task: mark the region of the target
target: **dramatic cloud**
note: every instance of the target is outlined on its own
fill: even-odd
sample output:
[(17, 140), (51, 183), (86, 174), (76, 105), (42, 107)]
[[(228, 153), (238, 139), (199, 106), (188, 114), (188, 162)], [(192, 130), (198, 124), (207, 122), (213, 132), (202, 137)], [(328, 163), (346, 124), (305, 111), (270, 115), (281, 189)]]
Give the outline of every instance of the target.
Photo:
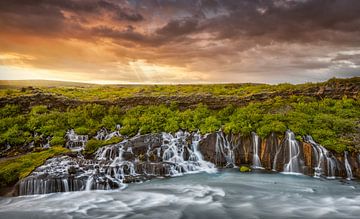
[(35, 78), (106, 82), (154, 82), (158, 83), (179, 82), (289, 82), (320, 81), (334, 76), (341, 77), (360, 76), (360, 1), (356, 0), (177, 0), (16, 0), (0, 1), (0, 79), (16, 79)]

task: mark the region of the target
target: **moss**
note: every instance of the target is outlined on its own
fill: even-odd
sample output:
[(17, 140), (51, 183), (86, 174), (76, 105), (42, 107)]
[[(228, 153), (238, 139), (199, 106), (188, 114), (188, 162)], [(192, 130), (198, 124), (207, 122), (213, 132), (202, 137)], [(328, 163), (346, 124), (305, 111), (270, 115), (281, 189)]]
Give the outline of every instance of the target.
[(251, 172), (251, 169), (249, 167), (245, 166), (241, 166), (239, 169), (240, 172)]
[(42, 151), (38, 152), (34, 152), (20, 156), (15, 158), (11, 158), (4, 160), (0, 161), (0, 188), (13, 185), (13, 184), (29, 175), (35, 168), (41, 165), (48, 159), (55, 156), (68, 152), (69, 150), (59, 146)]

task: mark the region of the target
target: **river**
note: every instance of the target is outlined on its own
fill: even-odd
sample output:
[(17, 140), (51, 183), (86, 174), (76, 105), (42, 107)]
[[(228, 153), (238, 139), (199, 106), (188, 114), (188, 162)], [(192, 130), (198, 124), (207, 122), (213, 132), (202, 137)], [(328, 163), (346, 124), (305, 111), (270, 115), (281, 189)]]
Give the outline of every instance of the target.
[(136, 184), (130, 184), (122, 190), (67, 192), (50, 194), (0, 198), (0, 218), (146, 218), (169, 218), (173, 219), (182, 218), (311, 218), (359, 218), (360, 212), (360, 185), (358, 181), (334, 180), (317, 179), (309, 176), (290, 175), (277, 173), (240, 173), (236, 168), (226, 170), (220, 170), (216, 173), (201, 173), (162, 179), (156, 179)]

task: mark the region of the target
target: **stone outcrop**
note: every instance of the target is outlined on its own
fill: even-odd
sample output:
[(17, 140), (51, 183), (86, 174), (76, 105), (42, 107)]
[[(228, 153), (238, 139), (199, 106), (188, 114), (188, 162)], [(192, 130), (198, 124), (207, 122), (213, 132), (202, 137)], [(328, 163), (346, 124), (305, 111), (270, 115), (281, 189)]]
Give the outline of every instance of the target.
[[(219, 167), (227, 167), (226, 155), (229, 154), (227, 150), (231, 150), (233, 154), (234, 165), (238, 166), (245, 165), (252, 165), (252, 158), (254, 155), (252, 135), (248, 135), (232, 134), (226, 135), (220, 132), (209, 134), (200, 142), (199, 149), (205, 159), (216, 164)], [(344, 178), (348, 177), (345, 167), (345, 158), (344, 154), (338, 154), (334, 152), (327, 151), (320, 155), (318, 149), (319, 145), (315, 145), (305, 140), (304, 142), (298, 142), (299, 148), (299, 152), (298, 159), (301, 164), (299, 173), (307, 175), (314, 176), (316, 168), (322, 168), (323, 173), (320, 175), (323, 177), (340, 177)], [(279, 136), (273, 133), (265, 139), (260, 139), (260, 150), (259, 155), (262, 167), (267, 170), (271, 171), (284, 172), (284, 166), (291, 160), (289, 143), (284, 136)], [(357, 153), (349, 153), (348, 158), (351, 168), (354, 177), (360, 177), (360, 155)], [(333, 163), (334, 172), (332, 176), (329, 169), (330, 167), (330, 162)], [(215, 151), (219, 146), (224, 148), (223, 153)], [(225, 144), (229, 144), (225, 147), (221, 146)], [(219, 140), (220, 137), (226, 140)]]
[(151, 96), (144, 94), (138, 94), (134, 96), (123, 98), (119, 98), (113, 101), (105, 100), (100, 100), (86, 101), (68, 98), (61, 95), (57, 95), (49, 93), (43, 93), (40, 91), (28, 95), (9, 98), (10, 97), (4, 97), (0, 98), (0, 108), (7, 104), (20, 104), (24, 110), (29, 110), (31, 106), (38, 105), (47, 105), (50, 109), (54, 108), (64, 110), (70, 107), (75, 107), (83, 104), (94, 103), (109, 106), (114, 105), (129, 108), (140, 105), (150, 105), (169, 104), (173, 102), (176, 102), (180, 108), (191, 108), (197, 106), (200, 102), (212, 109), (220, 109), (227, 105), (231, 104), (235, 106), (242, 106), (254, 101), (262, 101), (277, 97), (289, 97), (293, 95), (314, 97), (317, 98), (329, 98), (340, 99), (345, 96), (352, 98), (358, 98), (360, 87), (360, 80), (357, 78), (350, 80), (330, 81), (319, 85), (289, 90), (274, 91), (252, 94), (245, 96), (219, 96), (208, 94), (198, 95), (194, 94), (183, 96), (179, 95), (175, 96)]
[[(44, 165), (39, 167), (29, 176), (17, 183), (14, 195), (41, 194), (45, 193), (99, 189), (116, 189), (121, 188), (127, 183), (138, 182), (155, 177), (172, 176), (201, 171), (213, 171), (217, 168), (230, 168), (243, 165), (250, 166), (256, 169), (306, 175), (325, 178), (333, 178), (337, 177), (348, 178), (360, 177), (360, 167), (359, 154), (354, 153), (344, 154), (338, 154), (329, 151), (314, 142), (310, 136), (305, 137), (303, 142), (296, 141), (292, 132), (288, 130), (284, 136), (273, 133), (266, 138), (261, 139), (254, 132), (250, 135), (230, 134), (219, 132), (208, 134), (202, 137), (197, 133), (192, 134), (180, 131), (174, 135), (168, 133), (140, 135), (120, 143), (103, 147), (98, 150), (94, 158), (85, 159), (81, 154), (70, 156), (63, 156), (50, 159)], [(254, 166), (257, 156), (260, 163)], [(349, 163), (348, 170), (345, 162)]]

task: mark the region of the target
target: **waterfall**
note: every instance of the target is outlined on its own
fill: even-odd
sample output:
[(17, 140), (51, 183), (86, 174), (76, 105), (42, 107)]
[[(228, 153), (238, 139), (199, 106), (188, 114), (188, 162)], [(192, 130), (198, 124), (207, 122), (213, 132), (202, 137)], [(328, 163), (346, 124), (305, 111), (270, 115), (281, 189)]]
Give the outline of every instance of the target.
[[(194, 133), (191, 140), (191, 145), (188, 145), (187, 140), (190, 135), (188, 132), (178, 131), (174, 136), (169, 133), (163, 133), (163, 141), (161, 147), (161, 151), (163, 151), (162, 159), (164, 162), (168, 162), (172, 164), (169, 171), (168, 175), (173, 176), (177, 176), (186, 173), (198, 172), (201, 171), (212, 172), (216, 171), (215, 165), (209, 162), (204, 161), (200, 152), (198, 149), (198, 146), (202, 136), (198, 133)], [(189, 155), (186, 161), (184, 154), (186, 151)]]
[(333, 179), (335, 178), (336, 170), (338, 170), (338, 163), (336, 159), (327, 149), (320, 145), (315, 142), (311, 136), (306, 136), (305, 140), (311, 144), (313, 148), (314, 153), (316, 162), (316, 165), (314, 169), (314, 177), (318, 178), (324, 175), (328, 177), (329, 179)]
[(118, 132), (120, 131), (109, 132), (106, 128), (103, 128), (99, 130), (94, 138), (98, 140), (109, 140), (113, 138), (114, 137), (119, 137), (122, 135)]
[[(199, 150), (199, 143), (202, 139), (200, 133), (191, 133), (179, 131), (173, 135), (172, 133), (153, 134), (137, 136), (119, 143), (109, 145), (102, 147), (97, 150), (93, 159), (86, 159), (79, 153), (76, 157), (64, 156), (52, 158), (46, 161), (45, 164), (37, 168), (27, 177), (18, 184), (18, 195), (41, 194), (56, 192), (61, 192), (102, 189), (121, 189), (125, 188), (127, 183), (141, 181), (156, 176), (178, 176), (184, 174), (202, 172), (216, 172), (215, 165), (209, 162), (203, 160), (202, 156)], [(79, 140), (74, 135), (70, 135), (69, 139), (73, 141)]]
[(277, 163), (278, 157), (281, 151), (281, 145), (277, 145), (275, 154), (273, 162), (272, 171), (277, 171), (276, 166), (277, 168)]
[(68, 181), (67, 179), (62, 179), (62, 181), (64, 189), (65, 192), (69, 192), (69, 188)]
[(252, 135), (252, 139), (253, 153), (253, 163), (252, 168), (257, 169), (263, 169), (259, 156), (260, 146), (260, 142), (259, 136), (255, 133), (253, 131)]
[(300, 158), (300, 148), (298, 142), (296, 141), (294, 133), (289, 130), (286, 133), (286, 139), (288, 148), (289, 162), (284, 165), (284, 169), (283, 171), (284, 173), (297, 174), (302, 173), (302, 161)]
[[(199, 164), (201, 169), (209, 173), (216, 172), (216, 169), (214, 164), (210, 162), (203, 160), (203, 157), (201, 153), (198, 148), (199, 146), (199, 144), (202, 139), (202, 137), (200, 133), (198, 132), (196, 133), (194, 133), (192, 141), (190, 153), (191, 153), (190, 157), (195, 157), (195, 162), (196, 160)], [(191, 160), (190, 158), (188, 159)]]
[(216, 164), (218, 164), (222, 157), (225, 157), (226, 165), (226, 167), (235, 167), (235, 159), (232, 142), (225, 136), (223, 132), (220, 131), (216, 133)]
[(345, 167), (347, 175), (347, 180), (349, 180), (353, 179), (353, 176), (351, 166), (348, 160), (348, 153), (346, 150), (344, 153), (344, 159)]
[(73, 129), (69, 130), (68, 130), (65, 136), (66, 136), (67, 140), (66, 145), (66, 147), (72, 150), (73, 151), (79, 151), (83, 150), (88, 140), (88, 136), (86, 135), (77, 135)]

